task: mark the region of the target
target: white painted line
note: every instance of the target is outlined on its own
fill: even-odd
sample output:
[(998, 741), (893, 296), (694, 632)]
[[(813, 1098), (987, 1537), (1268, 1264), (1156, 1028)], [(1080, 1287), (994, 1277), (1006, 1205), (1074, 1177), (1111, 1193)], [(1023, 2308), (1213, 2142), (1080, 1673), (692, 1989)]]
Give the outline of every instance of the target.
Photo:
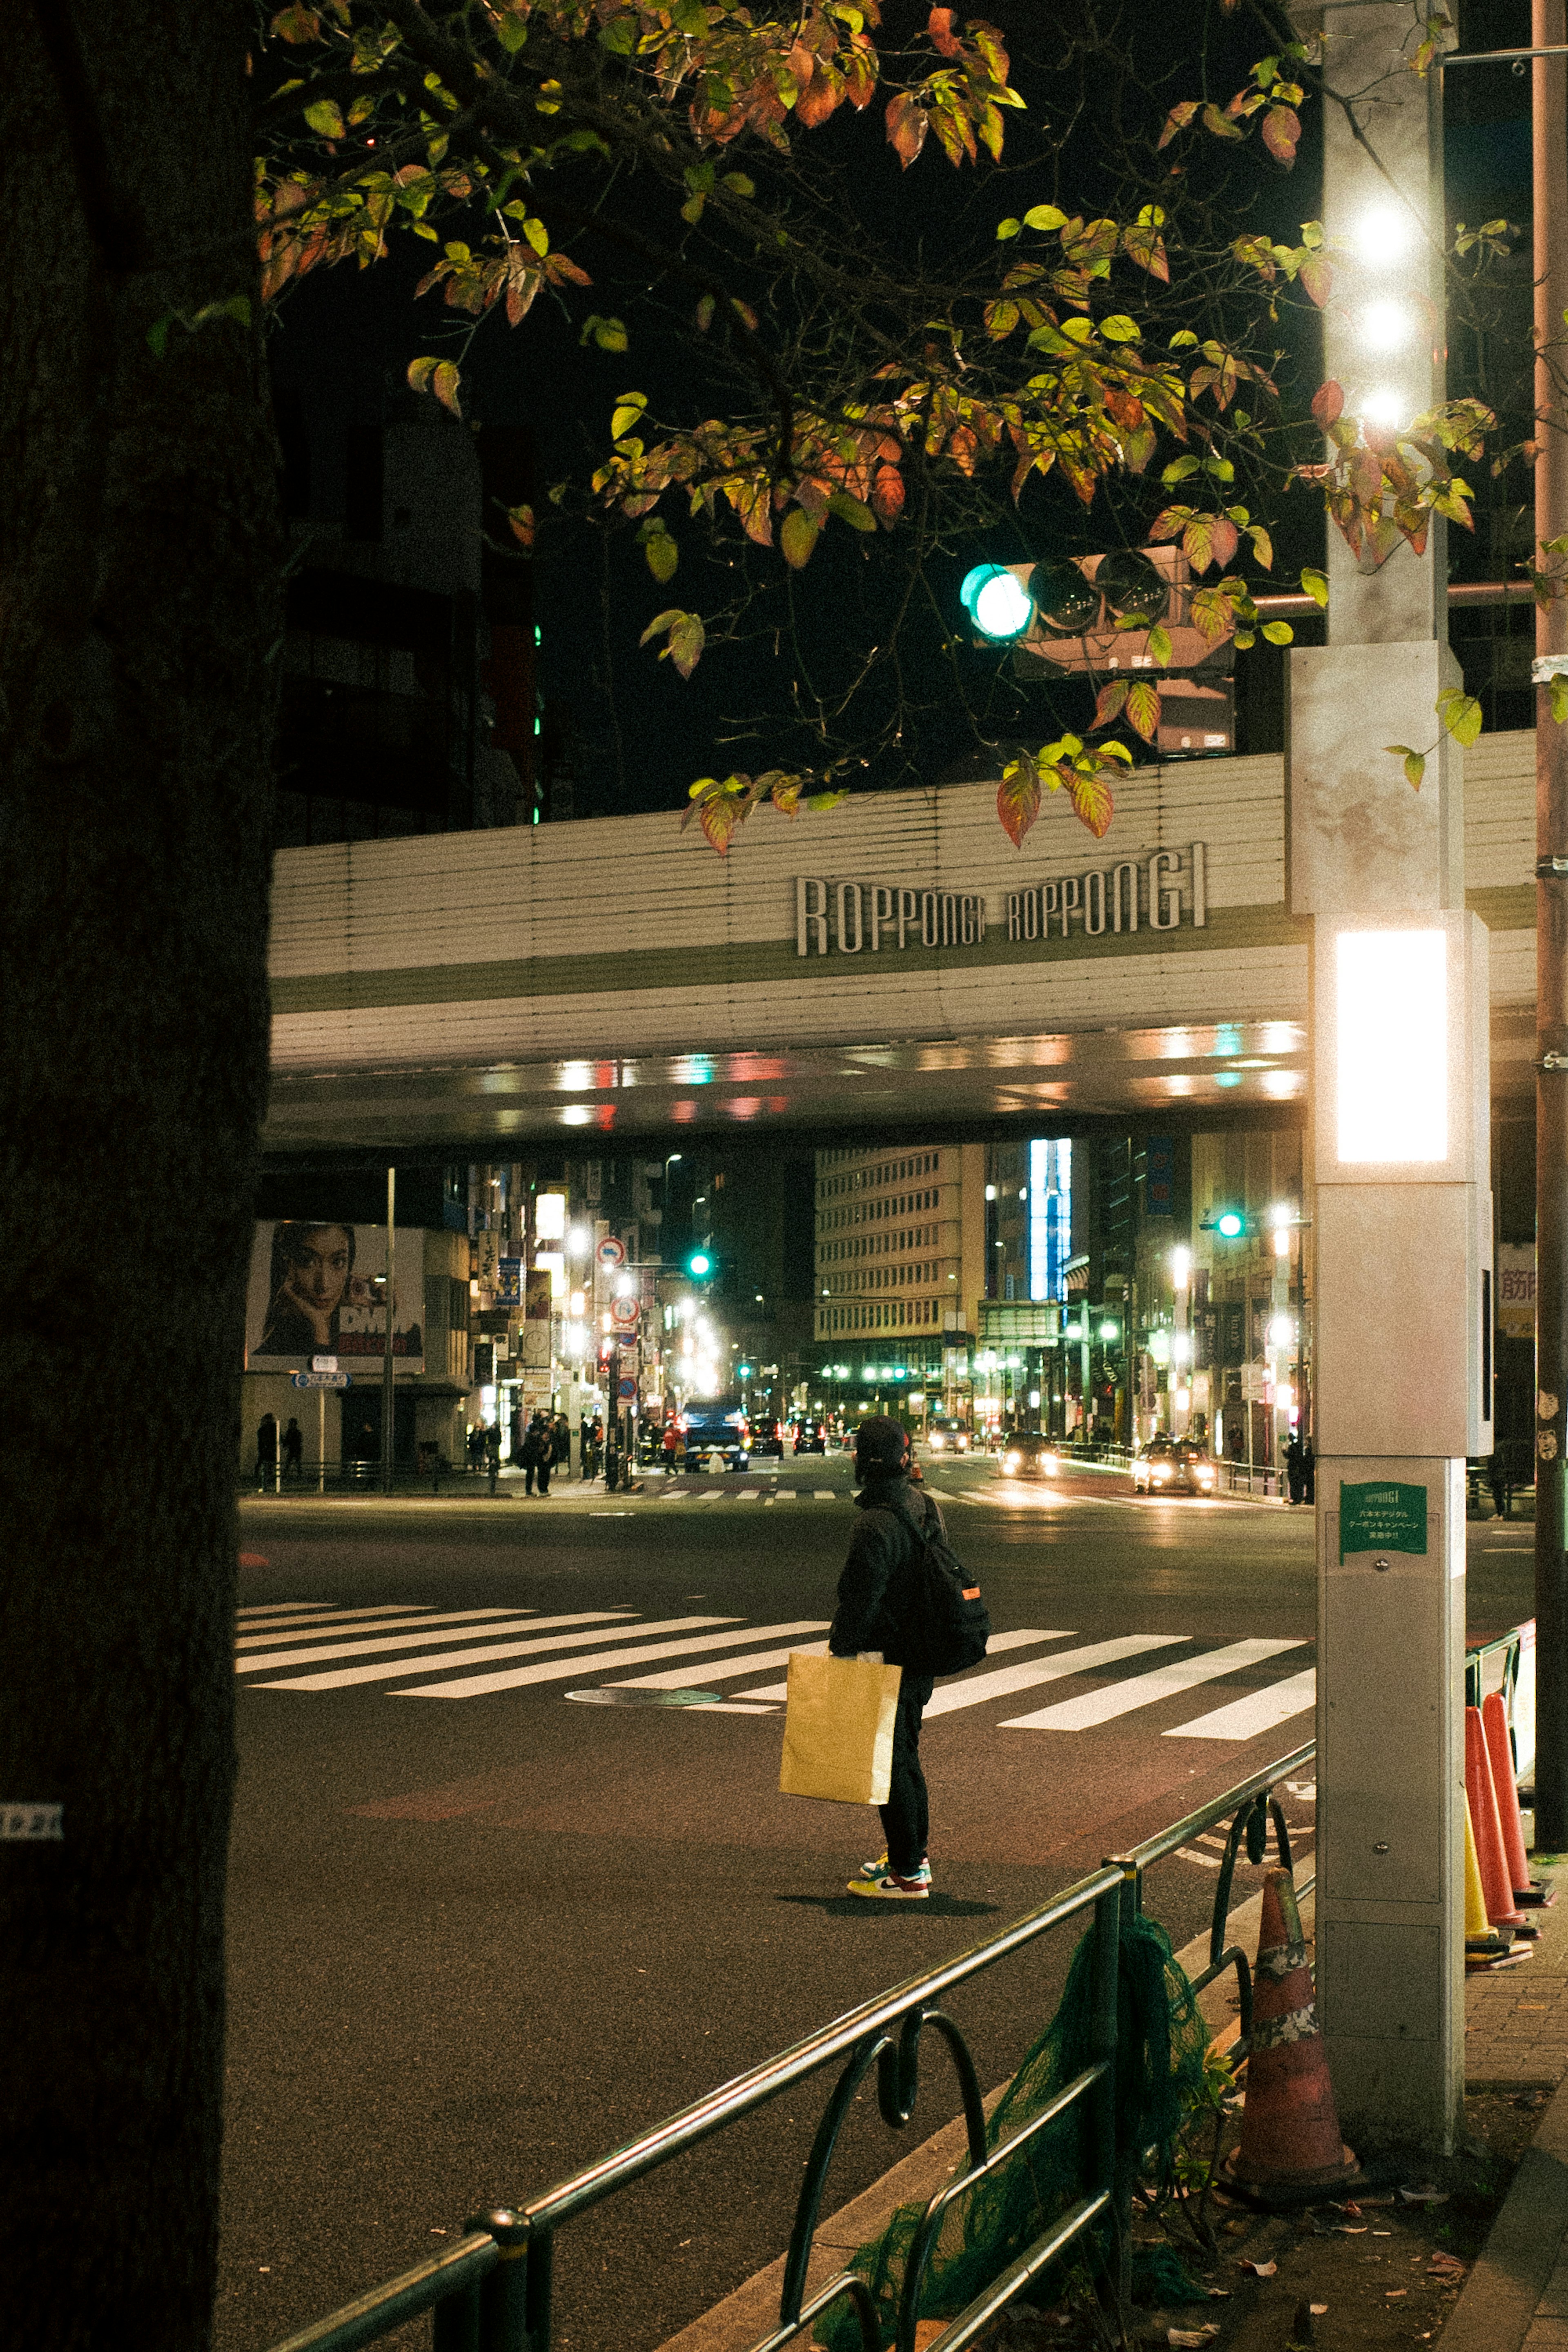
[(752, 1488), (747, 1488), (740, 1491), (736, 1499), (742, 1501), (760, 1499), (759, 1490)]
[(370, 1612), (357, 1612), (304, 1626), (293, 1622), (262, 1632), (246, 1632), (238, 1636), (237, 1647), (244, 1652), (308, 1634), (313, 1639), (326, 1639), (340, 1629), (354, 1635), (368, 1635), (381, 1631), (398, 1632), (416, 1626), (456, 1624), (472, 1621), (489, 1621), (536, 1613), (512, 1608), (490, 1607), (436, 1613), (429, 1610), (393, 1616)]
[[(492, 1639), (502, 1634), (542, 1633), (553, 1626), (592, 1625), (601, 1629), (593, 1638), (603, 1638), (607, 1622), (635, 1614), (626, 1611), (580, 1612), (551, 1618), (531, 1614), (467, 1629), (446, 1625), (426, 1633), (367, 1639), (335, 1644), (260, 1654), (237, 1659), (236, 1673), (249, 1673), (374, 1654), (384, 1656), (393, 1652), (405, 1652), (462, 1638), (468, 1630), (471, 1638)], [(425, 1663), (417, 1658), (404, 1658), (399, 1670), (416, 1670)]]
[(662, 1490), (659, 1498), (679, 1501), (692, 1498), (688, 1491), (675, 1488), (667, 1488)]
[(312, 1601), (266, 1604), (244, 1604), (237, 1609), (237, 1615), (243, 1620), (255, 1619), (258, 1620), (296, 1612), (311, 1612), (330, 1610), (340, 1605)]
[(1190, 1848), (1175, 1849), (1177, 1856), (1217, 1872), (1222, 1866), (1221, 1861), (1214, 1856)]
[[(1072, 1628), (1062, 1631), (1024, 1629), (992, 1636), (988, 1647), (988, 1654), (1036, 1645), (1043, 1642), (1069, 1638)], [(787, 1682), (741, 1694), (743, 1698), (782, 1700), (787, 1698)], [(826, 1654), (826, 1644), (822, 1644), (817, 1654)]]
[[(411, 1673), (469, 1665), (548, 1652), (570, 1652), (623, 1633), (629, 1636), (736, 1622), (733, 1618), (694, 1615), (647, 1624), (606, 1624), (601, 1621), (576, 1633), (543, 1633), (529, 1639), (449, 1651), (426, 1657), (380, 1658), (372, 1664), (250, 1685), (254, 1688), (331, 1689), (396, 1679)], [(573, 1673), (592, 1667), (594, 1660), (569, 1661)], [(626, 1657), (663, 1655), (653, 1648), (647, 1653), (626, 1652)], [(561, 1622), (583, 1623), (582, 1615)], [(532, 1621), (536, 1628), (547, 1621)]]
[[(597, 1655), (562, 1662), (552, 1661), (499, 1674), (472, 1676), (402, 1690), (394, 1696), (465, 1698), (535, 1685), (668, 1656), (673, 1657), (715, 1648), (734, 1647), (757, 1639), (785, 1639), (798, 1633), (816, 1633), (825, 1630), (824, 1621), (800, 1621), (763, 1627), (743, 1628), (734, 1633), (604, 1653)], [(722, 1623), (734, 1621), (720, 1619), (708, 1622)]]
[(1175, 1663), (1005, 1723), (1001, 1727), (1079, 1731), (1110, 1722), (1126, 1714), (1302, 1645), (1300, 1639), (1248, 1639)]
[(1055, 1680), (1069, 1677), (1149, 1650), (1186, 1643), (1190, 1636), (1136, 1634), (1110, 1639), (991, 1674), (981, 1674), (938, 1687), (925, 1711), (926, 1720)]
[(812, 1499), (835, 1499), (838, 1490), (812, 1490)]
[(1230, 1740), (1246, 1740), (1315, 1706), (1316, 1672), (1310, 1668), (1258, 1693), (1165, 1732), (1163, 1736)]
[[(703, 1670), (705, 1679), (718, 1681), (786, 1664), (792, 1650), (771, 1650), (721, 1662)], [(691, 1686), (691, 1668), (684, 1667), (616, 1681), (608, 1687), (622, 1688), (679, 1689)], [(826, 1640), (800, 1647), (803, 1654), (816, 1656), (826, 1655)]]

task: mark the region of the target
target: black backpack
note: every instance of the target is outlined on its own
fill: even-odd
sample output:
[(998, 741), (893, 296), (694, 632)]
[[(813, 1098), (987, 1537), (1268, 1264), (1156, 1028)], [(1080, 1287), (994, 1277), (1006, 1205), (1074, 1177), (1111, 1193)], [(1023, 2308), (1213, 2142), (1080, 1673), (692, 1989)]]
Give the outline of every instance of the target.
[(902, 1663), (913, 1673), (939, 1676), (955, 1675), (979, 1663), (985, 1655), (992, 1628), (978, 1582), (968, 1575), (948, 1544), (939, 1517), (933, 1515), (922, 1530), (910, 1527), (911, 1552), (903, 1575), (900, 1611)]

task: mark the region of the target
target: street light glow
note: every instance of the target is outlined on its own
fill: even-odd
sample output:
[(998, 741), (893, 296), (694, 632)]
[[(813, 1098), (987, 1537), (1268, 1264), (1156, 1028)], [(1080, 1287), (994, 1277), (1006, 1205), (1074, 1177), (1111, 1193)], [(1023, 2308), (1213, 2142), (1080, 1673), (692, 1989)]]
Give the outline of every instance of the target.
[(1178, 1290), (1185, 1288), (1189, 1280), (1191, 1266), (1191, 1252), (1184, 1246), (1179, 1245), (1171, 1252), (1171, 1268), (1173, 1286)]
[(1403, 259), (1415, 242), (1417, 225), (1412, 214), (1405, 207), (1387, 202), (1372, 205), (1361, 216), (1352, 235), (1352, 245), (1358, 259), (1368, 268), (1380, 269), (1389, 268)]
[(1433, 1162), (1447, 1160), (1448, 1146), (1447, 1040), (1447, 940), (1441, 929), (1342, 932), (1336, 940), (1337, 1150), (1341, 1164)]
[(1414, 414), (1415, 404), (1410, 396), (1396, 387), (1382, 386), (1368, 393), (1361, 404), (1363, 417), (1373, 424), (1388, 428), (1396, 428)]
[(586, 1256), (592, 1248), (592, 1236), (587, 1228), (580, 1225), (573, 1228), (568, 1237), (568, 1246), (573, 1255), (579, 1256)]
[(1384, 352), (1402, 349), (1410, 341), (1415, 331), (1415, 320), (1407, 306), (1395, 300), (1381, 299), (1369, 304), (1360, 315), (1359, 325), (1360, 339), (1370, 350)]

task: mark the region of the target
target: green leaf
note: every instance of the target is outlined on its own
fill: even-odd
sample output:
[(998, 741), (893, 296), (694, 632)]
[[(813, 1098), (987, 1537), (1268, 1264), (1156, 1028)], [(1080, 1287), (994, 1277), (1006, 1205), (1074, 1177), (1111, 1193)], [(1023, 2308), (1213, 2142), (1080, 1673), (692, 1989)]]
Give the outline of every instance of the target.
[(1140, 328), (1131, 318), (1124, 314), (1114, 314), (1100, 320), (1100, 331), (1106, 340), (1115, 342), (1131, 342), (1142, 340)]
[(640, 422), (647, 405), (647, 395), (633, 391), (620, 395), (612, 415), (611, 426), (612, 439), (618, 441), (633, 431)]
[(146, 330), (146, 341), (154, 356), (161, 360), (164, 357), (170, 328), (175, 322), (177, 314), (172, 311), (166, 313)]
[(1200, 340), (1195, 333), (1189, 330), (1180, 330), (1171, 337), (1168, 348), (1173, 350), (1184, 348), (1195, 347)]
[(344, 135), (345, 128), (342, 116), (336, 102), (329, 99), (321, 99), (304, 108), (304, 118), (309, 126), (324, 138), (340, 139)]
[(856, 530), (864, 533), (873, 532), (877, 528), (877, 518), (869, 507), (848, 492), (839, 489), (831, 493), (828, 502), (828, 510)]
[(1170, 463), (1163, 471), (1162, 480), (1164, 485), (1172, 487), (1198, 470), (1200, 462), (1195, 457), (1188, 455), (1178, 457)]
[(1437, 698), (1436, 711), (1447, 732), (1463, 747), (1473, 743), (1481, 730), (1483, 717), (1482, 708), (1479, 700), (1466, 694), (1461, 687), (1445, 688)]
[(1552, 721), (1560, 725), (1568, 719), (1568, 677), (1559, 674), (1552, 677), (1549, 682), (1550, 713)]
[(1068, 215), (1053, 204), (1045, 204), (1030, 208), (1024, 216), (1024, 225), (1042, 232), (1053, 232), (1066, 226)]
[(666, 584), (673, 576), (679, 565), (679, 545), (660, 519), (645, 525), (638, 535), (644, 546), (645, 556), (650, 572), (658, 584)]
[(1392, 744), (1384, 747), (1388, 753), (1402, 758), (1405, 775), (1414, 790), (1419, 790), (1424, 778), (1426, 756), (1402, 744)]
[(1149, 631), (1148, 650), (1152, 659), (1163, 667), (1170, 662), (1172, 652), (1172, 643), (1168, 633), (1162, 624), (1157, 624)]
[(742, 200), (749, 200), (755, 196), (755, 184), (744, 173), (733, 172), (724, 174), (721, 184), (730, 194)]
[(995, 233), (997, 241), (1004, 241), (1015, 238), (1021, 233), (1023, 223), (1016, 216), (1008, 216), (998, 223)]
[(1265, 639), (1271, 644), (1283, 645), (1293, 642), (1293, 629), (1289, 623), (1279, 620), (1264, 622), (1260, 631)]
[(1326, 608), (1329, 599), (1329, 587), (1327, 579), (1323, 572), (1312, 567), (1304, 567), (1300, 575), (1301, 587), (1321, 608)]
[(786, 562), (792, 569), (801, 569), (809, 559), (820, 531), (820, 522), (798, 506), (790, 509), (782, 525), (780, 535), (780, 545)]

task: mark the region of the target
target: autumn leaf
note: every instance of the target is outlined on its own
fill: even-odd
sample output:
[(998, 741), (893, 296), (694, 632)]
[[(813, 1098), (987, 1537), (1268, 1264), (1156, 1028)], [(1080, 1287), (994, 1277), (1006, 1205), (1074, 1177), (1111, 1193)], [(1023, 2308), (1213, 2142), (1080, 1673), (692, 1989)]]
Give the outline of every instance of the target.
[(928, 37), (942, 56), (952, 58), (962, 55), (962, 45), (953, 31), (955, 10), (947, 6), (935, 6), (931, 10), (927, 27)]
[(1420, 753), (1403, 744), (1393, 744), (1384, 747), (1387, 752), (1402, 759), (1405, 774), (1412, 788), (1418, 791), (1424, 779), (1426, 755)]
[(450, 362), (442, 362), (426, 355), (411, 362), (406, 371), (406, 383), (415, 393), (432, 393), (453, 415), (460, 415), (458, 395), (460, 376), (457, 365)]
[(1325, 306), (1332, 288), (1332, 272), (1329, 264), (1319, 256), (1315, 255), (1301, 263), (1298, 271), (1299, 281), (1315, 305), (1321, 309)]
[(1182, 130), (1189, 125), (1199, 110), (1199, 102), (1194, 100), (1180, 101), (1171, 109), (1158, 142), (1158, 149), (1163, 149)]
[(1300, 118), (1292, 108), (1283, 105), (1276, 105), (1268, 108), (1263, 118), (1261, 133), (1264, 144), (1275, 160), (1286, 168), (1290, 168), (1294, 163), (1301, 130)]
[(1120, 716), (1129, 695), (1130, 680), (1121, 679), (1105, 684), (1099, 691), (1095, 713), (1091, 725), (1091, 731), (1111, 723)]
[(1327, 579), (1323, 572), (1312, 567), (1304, 567), (1300, 575), (1301, 587), (1321, 608), (1326, 608), (1329, 601), (1329, 588)]
[(534, 509), (529, 503), (506, 509), (508, 524), (514, 537), (525, 551), (531, 551), (534, 543), (536, 526)]
[(321, 30), (320, 16), (316, 10), (295, 0), (295, 4), (284, 8), (271, 19), (269, 29), (271, 34), (291, 44), (300, 44), (320, 38)]
[(799, 570), (806, 563), (815, 547), (820, 530), (820, 522), (798, 506), (792, 509), (784, 520), (780, 532), (780, 545), (785, 560), (792, 569)]
[(335, 140), (344, 137), (345, 128), (341, 111), (334, 100), (322, 99), (307, 105), (304, 110), (304, 118), (307, 123), (322, 137)]
[(1239, 535), (1237, 526), (1226, 517), (1214, 518), (1210, 544), (1213, 559), (1224, 567), (1228, 565), (1236, 553), (1239, 543)]
[(721, 788), (700, 804), (700, 815), (701, 830), (711, 846), (721, 857), (726, 857), (731, 837), (741, 818), (741, 806), (738, 797)]
[(874, 532), (877, 527), (876, 515), (864, 502), (847, 491), (836, 490), (828, 499), (829, 511), (854, 529), (864, 533)]
[(1568, 678), (1559, 673), (1552, 676), (1549, 682), (1549, 698), (1550, 715), (1552, 721), (1560, 725), (1568, 720)]
[(1209, 103), (1203, 106), (1202, 116), (1204, 127), (1215, 136), (1231, 140), (1239, 140), (1244, 134), (1235, 122), (1227, 120), (1215, 105)]
[(638, 535), (650, 572), (659, 584), (664, 585), (674, 576), (679, 565), (679, 545), (661, 519), (644, 525)]
[(638, 644), (645, 646), (655, 637), (668, 633), (668, 644), (660, 649), (659, 658), (670, 657), (683, 678), (689, 677), (700, 659), (705, 645), (705, 630), (700, 615), (671, 607), (656, 617), (644, 631)]
[(906, 169), (920, 154), (929, 129), (929, 117), (913, 96), (904, 91), (889, 100), (886, 112), (887, 136)]
[(1075, 814), (1097, 840), (1102, 839), (1110, 828), (1114, 812), (1114, 801), (1103, 770), (1091, 774), (1075, 773), (1070, 780), (1068, 789)]
[(1026, 756), (1008, 761), (997, 794), (997, 810), (999, 820), (1016, 847), (1019, 848), (1038, 815), (1041, 799), (1039, 772), (1033, 760)]
[(1131, 685), (1127, 697), (1125, 715), (1129, 723), (1146, 742), (1153, 743), (1160, 721), (1161, 696), (1159, 688), (1152, 682), (1142, 679)]

